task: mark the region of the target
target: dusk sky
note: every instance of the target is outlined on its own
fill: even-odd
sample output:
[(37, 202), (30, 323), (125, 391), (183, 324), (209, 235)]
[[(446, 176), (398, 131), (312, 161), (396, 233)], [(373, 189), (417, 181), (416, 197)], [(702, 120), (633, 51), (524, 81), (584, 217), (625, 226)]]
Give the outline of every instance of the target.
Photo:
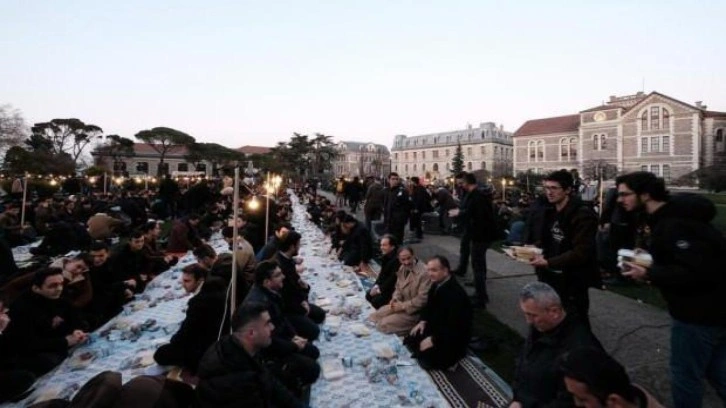
[(395, 134), (411, 135), (459, 129), (487, 121), (503, 124), (506, 130), (515, 131), (525, 120), (574, 113), (600, 104), (610, 96), (655, 90), (691, 104), (700, 99), (712, 110), (726, 111), (726, 1), (487, 1), (232, 1), (6, 1), (0, 7), (0, 104), (10, 104), (22, 111), (28, 124), (58, 118), (74, 117), (101, 126), (105, 132), (132, 138), (140, 130), (163, 125), (189, 133), (199, 141), (220, 143), (230, 147), (249, 145), (273, 146), (278, 141), (288, 140), (292, 132), (330, 134), (337, 140), (372, 141), (390, 146)]

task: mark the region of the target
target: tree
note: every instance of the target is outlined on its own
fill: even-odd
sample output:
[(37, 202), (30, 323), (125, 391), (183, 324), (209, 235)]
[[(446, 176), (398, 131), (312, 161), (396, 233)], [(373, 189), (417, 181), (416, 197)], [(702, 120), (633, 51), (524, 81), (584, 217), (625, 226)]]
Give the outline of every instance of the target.
[(454, 175), (458, 174), (463, 171), (464, 167), (464, 157), (462, 148), (460, 143), (457, 143), (457, 147), (454, 155), (452, 159), (452, 172)]
[(70, 155), (64, 152), (57, 154), (49, 150), (41, 148), (36, 150), (32, 148), (26, 149), (20, 146), (13, 146), (6, 152), (4, 163), (4, 170), (11, 174), (19, 175), (24, 173), (47, 175), (47, 174), (64, 175), (70, 175), (75, 173), (75, 164)]
[(96, 164), (100, 165), (104, 162), (104, 158), (110, 158), (113, 164), (120, 162), (122, 158), (135, 156), (134, 148), (134, 144), (133, 140), (119, 136), (114, 134), (106, 136), (107, 143), (97, 146), (91, 154), (98, 159)]
[(171, 128), (163, 127), (156, 127), (149, 130), (143, 130), (137, 133), (135, 137), (152, 147), (160, 156), (159, 166), (157, 175), (161, 175), (165, 157), (169, 151), (177, 147), (182, 147), (192, 145), (195, 141), (194, 137), (180, 131)]
[(27, 131), (27, 127), (21, 113), (10, 105), (0, 105), (0, 155), (4, 154), (10, 147), (21, 145), (22, 140), (26, 137)]
[(333, 141), (331, 136), (323, 135), (325, 134), (316, 133), (314, 139), (310, 142), (311, 148), (312, 158), (311, 162), (312, 166), (312, 175), (318, 177), (326, 170), (332, 169), (332, 162), (337, 158), (338, 154), (335, 143)]
[(33, 136), (47, 140), (51, 143), (53, 154), (68, 153), (76, 166), (80, 156), (92, 141), (102, 137), (103, 131), (101, 127), (91, 124), (87, 124), (78, 119), (72, 118), (68, 119), (54, 119), (49, 122), (36, 123), (31, 129)]
[(193, 143), (188, 146), (188, 153), (185, 157), (186, 160), (194, 164), (196, 169), (204, 161), (209, 161), (215, 167), (222, 165), (235, 165), (244, 159), (244, 155), (240, 152), (236, 151), (215, 143)]
[(521, 172), (516, 175), (516, 185), (521, 189), (531, 193), (531, 192), (535, 191), (536, 187), (541, 185), (543, 180), (545, 176), (544, 174), (535, 173), (532, 169), (529, 169), (525, 172)]

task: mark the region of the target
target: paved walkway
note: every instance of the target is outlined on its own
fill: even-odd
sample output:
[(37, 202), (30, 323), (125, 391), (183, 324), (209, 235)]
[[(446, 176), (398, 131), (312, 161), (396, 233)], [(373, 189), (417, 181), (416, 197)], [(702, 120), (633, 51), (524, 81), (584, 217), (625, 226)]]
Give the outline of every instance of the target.
[[(593, 331), (607, 351), (626, 367), (632, 380), (649, 390), (666, 406), (672, 406), (668, 363), (670, 352), (670, 328), (671, 320), (666, 311), (612, 292), (590, 289), (590, 319)], [(487, 253), (489, 304), (486, 309), (500, 321), (526, 337), (527, 326), (518, 305), (518, 293), (523, 285), (536, 279), (530, 266), (510, 259), (505, 255), (490, 249)], [(425, 258), (435, 254), (446, 256), (454, 267), (459, 264), (459, 239), (450, 236), (426, 235), (421, 243), (412, 245), (419, 258)], [(709, 388), (703, 406), (708, 407), (722, 406), (720, 401), (713, 390)], [(356, 215), (360, 220), (364, 219), (360, 209)], [(332, 197), (331, 193), (321, 192), (325, 197)]]

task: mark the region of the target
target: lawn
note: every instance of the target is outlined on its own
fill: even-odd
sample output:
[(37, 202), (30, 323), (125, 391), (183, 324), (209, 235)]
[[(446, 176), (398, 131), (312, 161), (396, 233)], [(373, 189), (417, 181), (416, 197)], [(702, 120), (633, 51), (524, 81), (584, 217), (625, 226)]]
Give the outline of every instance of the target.
[(491, 349), (481, 352), (475, 352), (476, 355), (505, 381), (511, 385), (514, 376), (516, 359), (522, 347), (524, 340), (518, 333), (499, 321), (494, 316), (483, 310), (475, 308), (473, 320), (473, 334), (476, 336), (483, 336), (494, 345)]

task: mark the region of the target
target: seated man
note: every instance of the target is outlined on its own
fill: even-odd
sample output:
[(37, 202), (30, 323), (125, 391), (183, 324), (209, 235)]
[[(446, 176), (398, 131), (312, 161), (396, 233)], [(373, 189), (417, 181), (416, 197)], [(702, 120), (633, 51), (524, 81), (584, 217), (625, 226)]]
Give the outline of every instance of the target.
[(9, 315), (13, 323), (5, 334), (17, 359), (17, 367), (29, 370), (38, 376), (44, 374), (59, 364), (67, 357), (69, 348), (86, 341), (87, 337), (70, 306), (60, 299), (63, 289), (63, 279), (62, 270), (55, 268), (45, 268), (35, 273), (32, 283), (31, 290), (14, 301), (10, 310)]
[(143, 251), (144, 245), (144, 236), (142, 232), (137, 229), (130, 234), (129, 241), (118, 249), (111, 257), (108, 262), (115, 281), (124, 283), (126, 287), (136, 293), (141, 293), (151, 278), (150, 271), (150, 265)]
[(172, 267), (178, 262), (178, 258), (175, 256), (165, 254), (159, 247), (158, 242), (157, 242), (161, 234), (161, 223), (157, 221), (150, 221), (140, 227), (140, 229), (144, 235), (144, 253), (150, 266), (150, 272), (152, 276), (156, 276)]
[(202, 242), (198, 234), (197, 228), (200, 221), (199, 215), (195, 214), (191, 214), (186, 217), (174, 221), (168, 239), (167, 252), (174, 253), (185, 253), (202, 245)]
[(261, 352), (272, 344), (272, 333), (275, 328), (270, 315), (264, 304), (249, 302), (241, 306), (237, 311), (232, 322), (233, 334), (224, 337), (213, 345), (205, 354), (200, 364), (199, 375), (200, 380), (196, 390), (198, 404), (201, 408), (236, 407), (273, 407), (288, 408), (305, 407), (303, 403), (293, 397), (290, 393), (267, 368), (261, 357)]
[(285, 239), (278, 243), (278, 253), (274, 258), (285, 276), (286, 282), (280, 292), (284, 302), (284, 308), (283, 313), (301, 336), (313, 340), (318, 338), (320, 330), (318, 325), (324, 321), (326, 314), (324, 310), (308, 301), (310, 287), (301, 277), (295, 258), (298, 254), (301, 244), (301, 235), (295, 231), (290, 231)]
[(11, 322), (4, 300), (0, 297), (0, 403), (15, 399), (22, 396), (35, 382), (35, 377), (30, 371), (14, 368), (15, 359), (14, 351), (9, 345), (6, 338), (2, 333), (6, 331)]
[(513, 400), (509, 408), (522, 408), (546, 406), (573, 406), (572, 398), (565, 387), (562, 373), (558, 369), (557, 364), (560, 357), (567, 352), (580, 347), (590, 347), (601, 348), (600, 344), (583, 321), (565, 312), (558, 294), (551, 286), (541, 282), (533, 282), (524, 286), (520, 293), (520, 307), (530, 327), (529, 333), (519, 357), (513, 383)]
[(471, 332), (472, 316), (472, 307), (465, 291), (451, 274), (449, 262), (445, 257), (437, 255), (429, 260), (426, 265), (427, 272), (432, 283), (428, 293), (427, 302), (421, 312), (421, 320), (411, 331), (409, 336), (405, 338), (404, 342), (412, 351), (413, 355), (424, 369), (445, 369), (451, 367), (467, 354), (467, 348)]
[(404, 247), (398, 251), (398, 258), (401, 265), (397, 273), (395, 289), (391, 301), (370, 315), (369, 319), (376, 323), (378, 330), (384, 333), (391, 333), (404, 336), (419, 322), (421, 310), (426, 304), (431, 281), (423, 264), (416, 259), (412, 248)]
[[(216, 251), (211, 246), (204, 244), (193, 251), (199, 265), (206, 269), (210, 277), (214, 277), (222, 279), (226, 284), (230, 284), (232, 276), (232, 266), (233, 262), (231, 253), (225, 253), (217, 255)], [(244, 299), (248, 292), (250, 287), (242, 276), (241, 271), (238, 270), (238, 274), (236, 294), (238, 301)]]
[(255, 284), (245, 299), (244, 303), (261, 303), (265, 305), (270, 314), (274, 328), (272, 335), (272, 344), (264, 353), (266, 358), (274, 362), (274, 370), (290, 389), (295, 389), (298, 382), (307, 385), (314, 383), (320, 374), (320, 368), (315, 360), (319, 357), (319, 350), (313, 345), (311, 340), (298, 334), (294, 327), (283, 313), (283, 299), (280, 293), (284, 286), (286, 278), (278, 265), (272, 261), (266, 261), (258, 264), (255, 274)]
[(378, 309), (384, 305), (388, 304), (392, 298), (395, 289), (397, 272), (400, 267), (400, 263), (398, 260), (398, 245), (394, 236), (390, 234), (385, 234), (380, 241), (380, 248), (382, 253), (381, 264), (381, 268), (374, 285), (366, 295), (366, 298), (374, 308)]
[(226, 285), (224, 281), (218, 278), (207, 278), (207, 270), (197, 264), (187, 265), (183, 270), (181, 279), (184, 290), (193, 296), (188, 303), (186, 316), (179, 329), (172, 337), (169, 344), (161, 346), (154, 354), (155, 361), (160, 365), (173, 365), (188, 368), (192, 373), (196, 373), (200, 361), (206, 350), (217, 340), (219, 333), (228, 328), (226, 316)]
[(274, 230), (274, 235), (270, 236), (268, 240), (260, 251), (256, 254), (256, 258), (257, 262), (261, 262), (273, 258), (277, 254), (278, 250), (278, 243), (286, 238), (288, 232), (292, 230), (292, 228), (289, 224), (283, 223), (279, 223)]
[(565, 354), (560, 361), (560, 369), (564, 374), (564, 380), (567, 390), (572, 394), (575, 405), (595, 408), (610, 407), (637, 408), (660, 408), (664, 407), (655, 398), (642, 388), (631, 383), (624, 367), (602, 350), (595, 348), (584, 347), (576, 349)]
[(341, 224), (341, 228), (345, 237), (338, 259), (345, 265), (358, 267), (362, 270), (368, 270), (370, 261), (372, 256), (372, 243), (370, 231), (352, 215), (347, 214)]
[(133, 290), (127, 288), (126, 284), (121, 280), (116, 280), (109, 266), (109, 258), (110, 252), (107, 244), (101, 241), (97, 241), (91, 244), (89, 255), (91, 259), (91, 263), (88, 274), (90, 279), (94, 296), (85, 311), (85, 315), (89, 322), (91, 330), (99, 327), (109, 320), (117, 315), (121, 312), (123, 304), (134, 296)]
[(254, 282), (254, 271), (257, 263), (252, 245), (247, 241), (240, 231), (238, 231), (238, 241), (236, 246), (232, 244), (233, 234), (233, 227), (224, 227), (222, 230), (222, 235), (226, 243), (228, 243), (230, 250), (234, 250), (236, 258), (238, 277), (241, 277), (245, 282), (247, 287), (251, 287)]

